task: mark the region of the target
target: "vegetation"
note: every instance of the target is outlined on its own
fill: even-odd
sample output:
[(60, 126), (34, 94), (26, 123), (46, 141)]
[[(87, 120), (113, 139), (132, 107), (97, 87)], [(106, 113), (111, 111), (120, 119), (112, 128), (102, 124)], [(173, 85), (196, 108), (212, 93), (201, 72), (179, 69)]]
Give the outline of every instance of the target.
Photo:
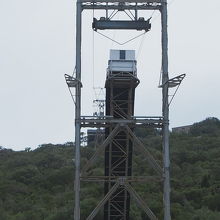
[[(73, 159), (73, 151), (72, 143), (61, 145), (45, 144), (32, 151), (29, 147), (22, 151), (18, 152), (0, 147), (0, 220), (68, 220), (73, 219), (74, 196), (73, 189), (74, 172)], [(174, 220), (220, 220), (220, 121), (215, 118), (209, 118), (201, 122), (194, 124), (188, 134), (179, 134), (171, 133), (170, 138), (171, 146), (171, 178), (172, 190), (171, 194), (172, 208), (172, 216)], [(133, 185), (138, 192), (160, 219), (162, 219), (162, 183), (149, 182)], [(96, 205), (99, 199), (103, 197), (103, 184), (91, 183), (83, 183), (81, 193), (81, 215), (83, 220)], [(149, 149), (154, 156), (158, 161), (162, 160), (161, 138), (160, 131), (139, 129), (135, 132)], [(146, 160), (142, 154), (134, 151), (133, 170), (134, 175), (154, 175), (153, 170), (148, 167)], [(130, 216), (130, 220), (140, 220), (148, 219), (132, 201)], [(83, 165), (89, 159), (94, 152), (94, 146), (82, 147), (81, 153)], [(103, 156), (89, 172), (94, 175), (103, 175)], [(97, 220), (103, 219), (102, 213), (98, 213)]]

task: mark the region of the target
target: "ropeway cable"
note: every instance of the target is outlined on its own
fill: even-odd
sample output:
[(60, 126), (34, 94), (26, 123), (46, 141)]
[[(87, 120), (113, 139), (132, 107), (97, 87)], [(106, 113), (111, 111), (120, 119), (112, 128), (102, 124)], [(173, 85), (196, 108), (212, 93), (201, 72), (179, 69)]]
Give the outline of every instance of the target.
[[(92, 78), (93, 84), (93, 90), (95, 90), (95, 41), (94, 30), (93, 33), (93, 37), (92, 35), (93, 40), (93, 44), (92, 49), (93, 52), (92, 57), (93, 55), (92, 62), (93, 63), (92, 66), (93, 64), (92, 68), (93, 80)], [(95, 15), (94, 8), (93, 9), (93, 13), (92, 16), (94, 20)]]
[(94, 31), (95, 32), (108, 39), (116, 43), (121, 46), (126, 44), (142, 36), (147, 33), (145, 30), (145, 32), (141, 34), (136, 36), (136, 37), (130, 39), (122, 43), (119, 42), (113, 39), (108, 36), (101, 33), (102, 32)]

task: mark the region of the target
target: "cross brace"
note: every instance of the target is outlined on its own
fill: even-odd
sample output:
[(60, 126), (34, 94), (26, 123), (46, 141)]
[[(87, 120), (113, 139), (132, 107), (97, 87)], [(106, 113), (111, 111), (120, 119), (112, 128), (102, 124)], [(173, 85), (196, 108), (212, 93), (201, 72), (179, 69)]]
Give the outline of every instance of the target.
[(115, 183), (109, 191), (104, 197), (98, 204), (94, 210), (92, 212), (87, 218), (86, 220), (92, 220), (96, 216), (99, 211), (104, 205), (111, 197), (116, 191), (119, 186), (124, 185), (125, 188), (130, 194), (139, 206), (140, 206), (150, 219), (151, 220), (158, 220), (157, 218), (148, 206), (137, 193), (131, 185), (123, 178), (117, 180), (119, 181)]
[(158, 163), (144, 145), (136, 136), (133, 132), (126, 124), (125, 128), (124, 126), (120, 126), (120, 124), (118, 124), (109, 135), (105, 140), (99, 147), (94, 154), (83, 168), (82, 170), (82, 174), (85, 174), (95, 161), (101, 154), (105, 149), (112, 141), (113, 139), (117, 134), (119, 132), (123, 129), (126, 129), (128, 132), (130, 136), (130, 139), (135, 143), (138, 150), (145, 155), (148, 162), (158, 175), (162, 177), (163, 175), (163, 171), (159, 164)]

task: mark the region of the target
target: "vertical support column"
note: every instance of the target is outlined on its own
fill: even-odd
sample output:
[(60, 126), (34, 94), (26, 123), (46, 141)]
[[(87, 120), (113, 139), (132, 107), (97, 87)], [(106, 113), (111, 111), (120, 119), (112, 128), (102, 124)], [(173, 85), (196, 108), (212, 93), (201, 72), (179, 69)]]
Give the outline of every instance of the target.
[(162, 108), (164, 120), (163, 129), (163, 152), (164, 174), (164, 220), (171, 220), (170, 207), (170, 161), (169, 140), (169, 112), (168, 93), (169, 87), (168, 83), (165, 83), (169, 80), (168, 69), (168, 45), (167, 16), (167, 0), (164, 0), (162, 4), (161, 12), (162, 32), (162, 84), (164, 85), (162, 89), (162, 94), (163, 100)]
[[(80, 220), (80, 126), (81, 106), (81, 85), (78, 83), (76, 87), (76, 95), (75, 116), (75, 187), (74, 185), (75, 193), (75, 203), (74, 216), (74, 220)], [(81, 80), (81, 18), (82, 8), (81, 1), (77, 0), (76, 7), (76, 77), (79, 82), (82, 81)]]

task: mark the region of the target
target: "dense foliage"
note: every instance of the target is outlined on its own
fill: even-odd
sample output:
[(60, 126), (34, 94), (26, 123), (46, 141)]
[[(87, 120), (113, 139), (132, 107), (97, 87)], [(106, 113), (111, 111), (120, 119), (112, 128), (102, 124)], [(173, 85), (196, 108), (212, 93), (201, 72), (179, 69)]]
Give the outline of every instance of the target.
[[(74, 204), (73, 181), (74, 173), (73, 148), (71, 142), (64, 145), (54, 145), (50, 144), (42, 145), (33, 151), (28, 148), (23, 151), (18, 152), (0, 147), (0, 220), (68, 220), (73, 219), (73, 208)], [(172, 216), (174, 220), (220, 220), (220, 121), (215, 118), (209, 118), (204, 121), (194, 124), (188, 134), (179, 134), (171, 133), (170, 139), (171, 149), (171, 178), (172, 190), (171, 194), (172, 208)], [(149, 182), (147, 183), (139, 183), (133, 186), (159, 218), (162, 219), (162, 184), (159, 182)], [(81, 215), (83, 220), (97, 204), (98, 200), (103, 197), (103, 184), (95, 183), (83, 183), (81, 193)], [(158, 161), (162, 161), (162, 151), (160, 131), (146, 129), (138, 129), (136, 133)], [(135, 176), (142, 175), (154, 175), (154, 171), (147, 165), (146, 158), (139, 152), (135, 151), (133, 155), (133, 173)], [(130, 216), (130, 220), (137, 220), (148, 219), (132, 201)], [(81, 153), (83, 165), (89, 159), (94, 152), (94, 147), (92, 146), (82, 147)], [(103, 157), (97, 161), (94, 167), (90, 171), (90, 175), (103, 175)], [(98, 213), (96, 220), (103, 220), (102, 213)]]

